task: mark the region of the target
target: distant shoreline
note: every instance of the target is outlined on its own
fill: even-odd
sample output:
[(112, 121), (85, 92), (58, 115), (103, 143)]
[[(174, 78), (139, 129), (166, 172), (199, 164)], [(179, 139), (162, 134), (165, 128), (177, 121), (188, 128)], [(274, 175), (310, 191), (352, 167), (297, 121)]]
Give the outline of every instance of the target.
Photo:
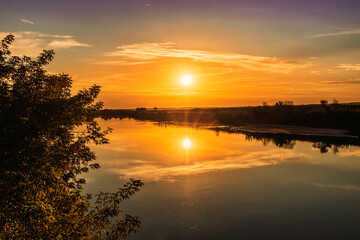
[(321, 128), (315, 128), (298, 126), (276, 125), (250, 125), (246, 126), (218, 126), (208, 127), (208, 129), (216, 130), (220, 130), (230, 132), (246, 133), (259, 134), (269, 134), (286, 135), (309, 136), (329, 137), (344, 138), (348, 138), (359, 139), (359, 136), (350, 135), (348, 130), (335, 129)]
[(139, 120), (149, 120), (157, 122), (169, 122), (183, 124), (189, 124), (201, 126), (214, 130), (233, 132), (268, 134), (296, 135), (311, 136), (351, 138), (356, 139), (360, 136), (360, 104), (337, 104), (285, 105), (227, 108), (193, 108), (158, 110), (157, 108), (149, 109), (144, 108), (130, 109), (106, 109), (96, 112), (92, 117), (100, 117), (104, 119), (119, 118), (131, 118)]

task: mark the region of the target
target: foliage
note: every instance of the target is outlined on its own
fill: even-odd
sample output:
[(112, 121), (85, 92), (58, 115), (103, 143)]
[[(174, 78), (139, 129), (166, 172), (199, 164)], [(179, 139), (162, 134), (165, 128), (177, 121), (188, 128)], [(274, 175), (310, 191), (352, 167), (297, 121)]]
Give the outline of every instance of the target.
[(147, 111), (147, 109), (143, 107), (138, 108), (140, 107), (136, 108), (136, 112), (143, 112)]
[(360, 136), (360, 103), (339, 104), (337, 101), (332, 104), (323, 105), (319, 104), (300, 105), (296, 105), (291, 101), (279, 101), (273, 106), (267, 105), (251, 107), (237, 107), (217, 108), (171, 109), (154, 111), (150, 110), (141, 112), (134, 110), (126, 109), (107, 109), (98, 111), (93, 115), (104, 119), (119, 118), (132, 118), (142, 120), (147, 120), (169, 122), (182, 122), (188, 124), (199, 125), (203, 124), (210, 125), (219, 125), (238, 126), (252, 124), (271, 124), (303, 126), (310, 127), (329, 128), (349, 130), (354, 135)]
[(138, 191), (143, 184), (141, 181), (132, 179), (115, 193), (100, 193), (96, 195), (95, 206), (91, 206), (91, 196), (83, 194), (82, 187), (86, 180), (77, 177), (80, 173), (99, 168), (99, 164), (93, 162), (96, 157), (89, 147), (88, 143), (103, 144), (109, 143), (105, 136), (111, 129), (102, 132), (96, 121), (88, 119), (89, 114), (101, 109), (103, 104), (94, 102), (100, 91), (100, 87), (95, 85), (87, 89), (83, 89), (73, 96), (71, 92), (72, 80), (67, 74), (48, 74), (45, 68), (53, 59), (55, 53), (51, 50), (44, 50), (36, 60), (26, 57), (11, 56), (9, 46), (14, 40), (14, 36), (9, 35), (0, 42), (0, 200), (0, 239), (124, 239), (139, 229), (141, 225), (139, 218), (135, 216), (123, 215), (119, 207), (120, 203)]
[(284, 101), (280, 101), (276, 102), (274, 106), (280, 107), (283, 106), (289, 106), (294, 105), (293, 101), (290, 101), (286, 100)]
[(324, 106), (329, 103), (327, 102), (329, 101), (322, 99), (324, 100), (320, 100), (320, 104), (323, 106)]

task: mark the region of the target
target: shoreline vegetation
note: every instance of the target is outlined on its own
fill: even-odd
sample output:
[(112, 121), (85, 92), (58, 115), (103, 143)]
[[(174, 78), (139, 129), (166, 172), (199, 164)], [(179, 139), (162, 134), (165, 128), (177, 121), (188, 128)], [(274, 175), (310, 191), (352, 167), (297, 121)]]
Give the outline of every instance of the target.
[(149, 109), (144, 108), (128, 109), (105, 109), (96, 112), (92, 117), (99, 117), (103, 119), (120, 118), (132, 118), (138, 120), (147, 120), (170, 124), (178, 124), (182, 125), (206, 128), (217, 131), (221, 131), (235, 133), (240, 133), (274, 135), (303, 136), (314, 137), (350, 138), (354, 141), (359, 140), (360, 132), (360, 103), (354, 103), (340, 104), (336, 102), (328, 104), (326, 100), (321, 100), (321, 104), (297, 105), (293, 105), (292, 102), (280, 101), (273, 106), (264, 105), (260, 106), (217, 108), (191, 108), (169, 109), (159, 109), (155, 108)]
[(340, 104), (336, 103), (334, 104), (290, 105), (263, 106), (227, 108), (191, 108), (169, 109), (159, 109), (155, 108), (149, 109), (144, 108), (128, 109), (105, 109), (94, 113), (92, 117), (106, 120), (113, 119), (121, 119), (128, 118), (143, 121), (149, 121), (154, 122), (161, 127), (165, 127), (168, 125), (174, 125), (191, 127), (215, 131), (217, 135), (221, 133), (236, 134), (244, 134), (247, 141), (260, 141), (265, 145), (271, 143), (280, 148), (293, 149), (297, 142), (311, 142), (314, 149), (318, 149), (322, 153), (327, 153), (330, 151), (336, 154), (341, 149), (351, 146), (360, 146), (360, 129), (358, 124), (360, 121), (360, 103), (356, 103)]

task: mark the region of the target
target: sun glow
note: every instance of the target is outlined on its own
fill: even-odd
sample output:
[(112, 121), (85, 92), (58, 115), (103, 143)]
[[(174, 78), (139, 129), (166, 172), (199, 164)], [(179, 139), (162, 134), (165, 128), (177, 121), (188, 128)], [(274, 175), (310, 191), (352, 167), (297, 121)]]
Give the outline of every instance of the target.
[(187, 74), (186, 75), (182, 75), (180, 79), (180, 83), (185, 86), (188, 86), (192, 84), (192, 76)]
[(190, 141), (187, 137), (186, 139), (184, 139), (183, 143), (183, 147), (187, 149), (191, 147), (191, 139)]

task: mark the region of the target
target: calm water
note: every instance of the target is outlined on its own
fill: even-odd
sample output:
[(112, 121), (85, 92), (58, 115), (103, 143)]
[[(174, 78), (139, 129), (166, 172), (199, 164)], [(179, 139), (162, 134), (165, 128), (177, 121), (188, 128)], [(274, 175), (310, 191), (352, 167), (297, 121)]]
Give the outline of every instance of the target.
[(133, 239), (359, 239), (360, 233), (360, 148), (351, 146), (340, 149), (335, 155), (331, 150), (324, 155), (309, 142), (296, 142), (292, 149), (280, 148), (271, 143), (265, 144), (261, 141), (250, 141), (242, 134), (217, 133), (213, 131), (175, 126), (157, 124), (126, 119), (124, 120), (98, 120), (102, 125), (113, 128), (113, 133), (109, 135), (111, 144), (93, 147), (97, 155), (102, 168), (86, 175), (87, 179), (86, 191), (93, 193), (101, 191), (114, 191), (131, 177), (143, 180), (146, 186), (123, 205), (125, 212), (141, 216), (143, 226), (141, 233), (136, 235)]

